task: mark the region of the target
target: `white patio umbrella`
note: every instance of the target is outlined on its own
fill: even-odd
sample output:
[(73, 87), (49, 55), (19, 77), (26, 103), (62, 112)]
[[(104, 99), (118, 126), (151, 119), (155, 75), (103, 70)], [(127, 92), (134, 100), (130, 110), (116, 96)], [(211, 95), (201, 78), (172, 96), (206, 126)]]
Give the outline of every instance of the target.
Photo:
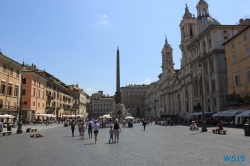
[(84, 117), (84, 115), (79, 114), (77, 115), (75, 116), (77, 117)]
[(223, 116), (227, 116), (227, 114), (232, 110), (229, 110), (221, 112), (218, 116), (220, 117)]
[(237, 116), (235, 115), (243, 112), (248, 110), (238, 109), (240, 110), (229, 110), (231, 111), (227, 113), (226, 116)]
[(127, 120), (132, 119), (133, 121), (134, 117), (129, 116), (131, 117), (126, 117), (123, 119)]
[(228, 113), (228, 110), (223, 110), (225, 111), (216, 112), (218, 113), (213, 114), (213, 117), (221, 116), (219, 115), (223, 113), (223, 114), (226, 113), (224, 114)]
[(101, 117), (106, 118), (111, 118), (110, 115), (104, 115)]
[(51, 114), (46, 114), (47, 117), (57, 117), (55, 115)]
[(5, 115), (0, 115), (0, 118), (15, 118), (15, 116), (7, 114), (3, 114)]
[(249, 117), (250, 115), (250, 110), (246, 110), (248, 111), (245, 111), (236, 115), (236, 117)]
[(46, 114), (33, 114), (36, 116), (46, 116)]

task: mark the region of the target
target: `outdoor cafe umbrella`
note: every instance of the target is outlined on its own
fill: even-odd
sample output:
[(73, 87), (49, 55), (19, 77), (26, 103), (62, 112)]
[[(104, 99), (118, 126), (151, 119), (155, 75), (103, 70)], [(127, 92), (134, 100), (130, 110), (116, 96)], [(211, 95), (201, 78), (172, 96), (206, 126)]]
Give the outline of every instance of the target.
[(240, 109), (238, 110), (229, 110), (231, 111), (227, 113), (226, 116), (235, 116), (237, 114), (241, 113), (245, 111), (248, 111), (246, 110)]
[(232, 110), (229, 110), (221, 112), (218, 116), (220, 117), (224, 116), (228, 116), (226, 115)]
[(225, 111), (216, 112), (218, 113), (213, 114), (213, 117), (216, 117), (225, 112), (228, 112), (228, 110), (223, 110)]
[(46, 116), (46, 114), (33, 114), (36, 116)]
[(125, 117), (125, 120), (134, 119), (134, 117)]
[(15, 118), (15, 116), (7, 114), (3, 114), (5, 115), (0, 115), (0, 118)]
[(236, 117), (249, 117), (250, 115), (250, 110), (246, 110), (248, 111), (245, 111), (236, 115)]
[(51, 114), (46, 114), (47, 117), (57, 117), (55, 115)]
[(104, 115), (101, 117), (106, 118), (111, 118), (110, 115)]

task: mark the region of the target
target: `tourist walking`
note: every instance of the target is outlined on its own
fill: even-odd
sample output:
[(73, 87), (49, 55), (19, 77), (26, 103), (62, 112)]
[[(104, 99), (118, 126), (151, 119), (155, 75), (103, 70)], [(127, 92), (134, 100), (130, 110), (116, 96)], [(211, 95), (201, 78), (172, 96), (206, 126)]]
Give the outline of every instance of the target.
[(91, 139), (92, 137), (92, 132), (93, 124), (92, 119), (89, 119), (89, 120), (86, 125), (86, 129), (88, 129), (88, 130), (89, 140), (91, 135)]
[[(118, 119), (115, 120), (114, 129), (114, 134), (115, 136), (114, 143), (117, 143), (115, 142), (119, 143), (119, 135), (121, 131), (120, 124), (119, 126)], [(119, 130), (120, 130), (120, 131), (119, 132)]]
[(2, 119), (0, 119), (0, 132), (3, 132), (3, 126)]
[(114, 129), (113, 131), (112, 126), (110, 126), (110, 131), (109, 129), (110, 136), (109, 143), (112, 141), (113, 144), (113, 139)]
[(86, 129), (84, 125), (84, 121), (83, 120), (81, 127), (81, 139), (84, 139), (84, 134)]
[(77, 122), (79, 132), (79, 136), (83, 135), (82, 134), (82, 124), (81, 120), (78, 120), (78, 124)]
[(74, 133), (75, 127), (76, 124), (74, 120), (71, 122), (72, 137), (74, 137)]
[(97, 122), (97, 120), (95, 120), (95, 122), (93, 126), (95, 138), (95, 145), (97, 142), (98, 130), (100, 127), (100, 126)]
[(143, 122), (144, 130), (145, 132), (145, 128), (147, 124), (147, 121), (145, 119)]

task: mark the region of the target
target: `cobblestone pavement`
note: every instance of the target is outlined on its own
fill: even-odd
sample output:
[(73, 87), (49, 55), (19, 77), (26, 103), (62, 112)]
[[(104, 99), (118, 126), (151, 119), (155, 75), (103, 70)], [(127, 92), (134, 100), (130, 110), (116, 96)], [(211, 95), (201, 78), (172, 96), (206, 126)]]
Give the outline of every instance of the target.
[[(0, 165), (7, 166), (24, 165), (22, 166), (39, 165), (43, 166), (56, 165), (74, 166), (81, 165), (92, 166), (96, 165), (105, 166), (126, 166), (140, 165), (167, 166), (174, 166), (179, 165), (184, 166), (199, 166), (243, 165), (250, 165), (250, 156), (249, 152), (250, 142), (250, 137), (245, 137), (243, 129), (230, 128), (226, 128), (229, 134), (225, 135), (212, 134), (210, 126), (208, 132), (202, 133), (199, 131), (189, 131), (187, 126), (169, 126), (147, 125), (144, 132), (142, 124), (134, 124), (134, 128), (123, 128), (120, 137), (120, 142), (115, 144), (108, 144), (109, 137), (108, 128), (100, 129), (97, 144), (94, 144), (94, 138), (88, 139), (86, 131), (84, 140), (80, 140), (78, 130), (75, 130), (75, 137), (72, 137), (70, 127), (63, 127), (55, 124), (51, 126), (44, 126), (36, 132), (45, 136), (41, 138), (30, 138), (30, 133), (18, 134), (13, 134), (9, 136), (4, 136), (0, 137)], [(224, 155), (245, 155), (245, 161), (230, 163), (224, 161)], [(25, 125), (23, 128), (26, 129)]]

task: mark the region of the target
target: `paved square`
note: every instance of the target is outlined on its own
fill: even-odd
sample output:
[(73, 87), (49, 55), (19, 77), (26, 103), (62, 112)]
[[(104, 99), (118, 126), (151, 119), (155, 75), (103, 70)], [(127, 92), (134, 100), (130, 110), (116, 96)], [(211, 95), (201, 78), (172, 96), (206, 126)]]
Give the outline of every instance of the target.
[[(108, 165), (112, 166), (121, 165), (152, 165), (156, 166), (161, 165), (167, 166), (184, 165), (196, 166), (207, 165), (215, 166), (228, 165), (250, 165), (250, 156), (249, 152), (250, 144), (250, 137), (245, 137), (243, 129), (226, 128), (228, 133), (224, 135), (213, 134), (210, 127), (207, 133), (202, 133), (199, 131), (189, 131), (188, 127), (179, 125), (170, 127), (171, 126), (147, 125), (145, 131), (143, 131), (143, 126), (135, 123), (133, 128), (123, 128), (120, 137), (120, 142), (115, 144), (108, 144), (109, 135), (108, 128), (100, 129), (97, 144), (94, 144), (94, 138), (89, 139), (85, 131), (85, 139), (81, 141), (77, 128), (75, 131), (75, 137), (71, 137), (71, 131), (70, 127), (64, 127), (55, 124), (51, 126), (38, 126), (37, 132), (45, 136), (41, 138), (30, 138), (30, 133), (19, 134), (13, 134), (9, 136), (0, 137), (0, 143), (1, 153), (0, 157), (1, 165), (5, 166), (12, 165), (20, 165), (29, 166), (40, 165), (44, 166), (49, 165)], [(224, 155), (233, 156), (245, 155), (245, 162), (224, 162)], [(23, 126), (24, 131), (29, 126)]]

